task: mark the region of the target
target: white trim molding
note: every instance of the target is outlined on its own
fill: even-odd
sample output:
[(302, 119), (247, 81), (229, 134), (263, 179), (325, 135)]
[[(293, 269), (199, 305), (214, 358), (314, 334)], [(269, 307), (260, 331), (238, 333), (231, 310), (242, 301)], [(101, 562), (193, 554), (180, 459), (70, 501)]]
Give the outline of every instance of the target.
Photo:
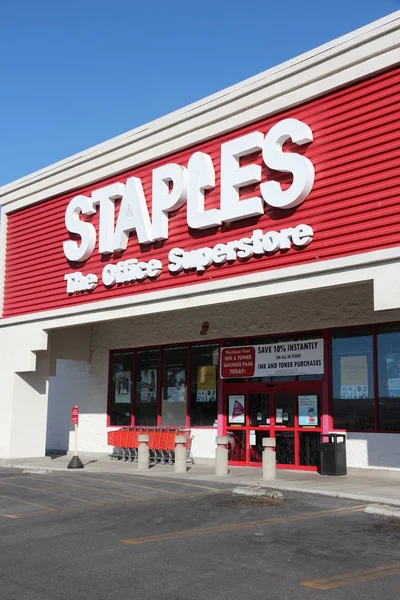
[[(362, 282), (371, 281), (371, 285), (389, 265), (394, 265), (397, 270), (400, 263), (400, 247), (399, 247), (341, 258), (234, 277), (228, 279), (180, 287), (166, 290), (95, 302), (78, 306), (0, 319), (0, 329), (7, 327), (29, 322), (38, 324), (44, 330), (67, 326), (86, 324), (173, 310), (178, 310), (206, 305), (226, 303), (248, 299)], [(400, 288), (398, 303), (400, 308)]]

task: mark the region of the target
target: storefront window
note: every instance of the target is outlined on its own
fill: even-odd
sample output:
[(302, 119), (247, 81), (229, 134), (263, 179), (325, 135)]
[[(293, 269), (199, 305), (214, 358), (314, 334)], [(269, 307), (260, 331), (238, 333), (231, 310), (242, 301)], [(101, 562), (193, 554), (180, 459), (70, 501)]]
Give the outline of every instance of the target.
[(162, 396), (162, 426), (184, 426), (186, 422), (187, 379), (188, 353), (188, 346), (175, 347), (165, 348), (163, 352)]
[(148, 350), (139, 350), (136, 354), (136, 383), (135, 406), (135, 425), (148, 426), (157, 426), (158, 410), (159, 370), (160, 354), (160, 349), (150, 349)]
[(373, 335), (370, 329), (347, 332), (334, 333), (332, 343), (332, 362), (333, 408), (334, 428), (339, 429), (346, 429), (356, 431), (370, 431), (375, 429), (374, 409)]
[(378, 428), (382, 431), (396, 431), (400, 430), (400, 328), (396, 328), (392, 327), (383, 327), (378, 330), (377, 340), (378, 360), (378, 386), (379, 394), (378, 417)]
[(190, 413), (192, 426), (213, 426), (217, 419), (218, 360), (219, 348), (218, 344), (193, 345), (190, 350), (191, 383), (190, 388)]
[(109, 400), (110, 402), (110, 425), (124, 426), (130, 425), (131, 419), (132, 372), (133, 356), (132, 352), (121, 352), (111, 354), (111, 369), (110, 392)]

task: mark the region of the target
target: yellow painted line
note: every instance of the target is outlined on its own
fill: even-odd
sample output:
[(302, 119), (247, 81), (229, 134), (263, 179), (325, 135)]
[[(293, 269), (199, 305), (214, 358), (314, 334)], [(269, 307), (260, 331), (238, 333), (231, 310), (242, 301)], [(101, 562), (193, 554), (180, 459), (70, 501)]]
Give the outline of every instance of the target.
[(36, 511), (27, 513), (20, 514), (8, 515), (4, 514), (0, 514), (0, 518), (1, 517), (12, 519), (17, 519), (35, 516), (43, 515), (47, 513), (49, 511)]
[[(90, 486), (79, 485), (63, 482), (65, 481), (60, 481), (60, 486), (65, 486), (72, 487), (80, 489), (84, 489), (92, 491), (98, 491), (108, 495), (108, 494), (126, 498), (136, 501), (145, 503), (146, 499), (137, 496), (125, 494), (120, 493), (109, 490), (105, 490), (104, 488), (98, 488)], [(42, 478), (41, 481), (48, 481)], [(38, 476), (36, 479), (40, 479)]]
[(352, 512), (361, 511), (365, 509), (365, 505), (357, 505), (351, 507), (321, 511), (292, 516), (280, 517), (254, 521), (248, 521), (241, 523), (234, 523), (211, 527), (188, 530), (184, 530), (136, 538), (129, 538), (121, 540), (122, 543), (133, 545), (155, 542), (172, 539), (177, 539), (205, 534), (227, 532), (245, 529), (258, 526), (263, 526), (279, 524), (284, 524), (292, 522), (322, 518), (326, 516), (333, 516), (339, 514), (344, 514)]
[[(162, 480), (168, 483), (186, 486), (194, 487), (212, 491), (219, 492), (225, 491), (229, 491), (233, 488), (218, 488), (185, 482), (179, 481), (174, 479), (168, 478), (163, 477)], [(149, 476), (142, 476), (134, 474), (129, 476), (133, 477), (138, 478), (141, 480), (145, 479), (149, 480)], [(157, 480), (155, 481), (159, 481), (161, 480)]]
[(385, 577), (400, 575), (400, 563), (393, 563), (393, 564), (354, 572), (346, 573), (330, 577), (301, 582), (301, 585), (307, 587), (315, 589), (326, 590), (332, 589), (349, 585), (356, 583), (363, 582)]
[(178, 497), (187, 497), (187, 495), (160, 488), (156, 488), (152, 486), (141, 485), (135, 484), (131, 485), (125, 484), (121, 484), (134, 489), (137, 488), (151, 490), (154, 492), (158, 492)]
[[(168, 495), (172, 495), (178, 497), (182, 497), (187, 498), (189, 494), (185, 493), (181, 493), (152, 486), (140, 485), (135, 483), (134, 485), (128, 487), (132, 487), (134, 488), (136, 487), (154, 491), (154, 492), (159, 493), (157, 492), (163, 493)], [(213, 491), (214, 493), (218, 493), (222, 491), (227, 491), (225, 490), (216, 490), (214, 487)], [(128, 484), (123, 484), (126, 485)]]
[[(182, 494), (178, 492), (175, 492), (161, 488), (155, 487), (153, 486), (139, 485), (135, 483), (131, 485), (120, 481), (116, 481), (104, 479), (96, 478), (92, 481), (99, 481), (113, 484), (114, 485), (119, 484), (126, 487), (134, 489), (139, 488), (151, 490), (155, 492), (160, 492), (171, 495), (179, 497), (187, 497), (187, 494)], [(141, 501), (149, 501), (142, 498)], [(90, 489), (97, 489), (95, 488), (87, 488)], [(83, 487), (82, 485), (77, 487)], [(107, 491), (106, 489), (102, 491)]]
[(56, 509), (51, 508), (53, 507), (48, 507), (38, 503), (24, 500), (14, 497), (15, 496), (0, 495), (0, 497), (17, 502), (28, 505), (32, 505), (33, 506), (38, 507), (43, 510), (48, 512), (52, 512)]
[[(159, 487), (125, 483), (126, 482), (115, 480), (110, 480), (97, 477), (93, 478), (87, 477), (84, 481), (102, 482), (109, 483), (114, 485), (118, 484), (127, 487), (135, 489), (136, 488), (148, 489), (149, 490), (179, 497), (187, 497), (187, 494), (176, 492)], [(218, 493), (229, 491), (231, 488), (224, 489), (216, 488), (183, 482), (179, 482), (180, 485), (186, 485), (194, 487), (198, 487)], [(129, 478), (133, 477), (138, 479), (142, 482), (144, 480), (150, 481), (148, 476), (132, 475), (129, 474)], [(32, 479), (39, 479), (42, 481), (48, 481), (37, 476), (33, 476)], [(174, 480), (167, 480), (166, 483), (179, 483)], [(144, 501), (146, 499), (137, 497), (139, 500)], [(156, 484), (160, 480), (155, 480)], [(89, 489), (97, 489), (95, 488), (86, 488)], [(85, 486), (77, 486), (81, 488)]]
[(31, 490), (37, 493), (45, 493), (62, 496), (62, 497), (78, 501), (92, 505), (102, 506), (102, 503), (98, 503), (77, 497), (67, 495), (62, 492), (56, 491), (52, 488), (36, 488), (19, 484), (12, 483), (0, 481), (0, 484), (15, 487)]

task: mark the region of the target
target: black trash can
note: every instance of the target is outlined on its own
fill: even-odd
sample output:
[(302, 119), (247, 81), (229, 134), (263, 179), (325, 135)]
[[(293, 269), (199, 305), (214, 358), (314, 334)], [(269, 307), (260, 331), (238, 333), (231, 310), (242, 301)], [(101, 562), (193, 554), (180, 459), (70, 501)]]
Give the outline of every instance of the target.
[(321, 436), (320, 449), (320, 462), (319, 473), (322, 475), (338, 476), (347, 474), (346, 445), (346, 434), (332, 433)]

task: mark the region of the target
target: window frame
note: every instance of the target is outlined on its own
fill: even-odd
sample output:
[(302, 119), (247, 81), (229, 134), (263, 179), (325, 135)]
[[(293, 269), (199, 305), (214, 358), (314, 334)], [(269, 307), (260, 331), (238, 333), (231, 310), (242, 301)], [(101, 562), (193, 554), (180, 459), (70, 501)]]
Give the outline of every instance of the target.
[[(330, 349), (329, 365), (331, 377), (330, 378), (330, 393), (329, 412), (332, 418), (333, 429), (339, 431), (344, 430), (350, 432), (359, 432), (364, 434), (377, 432), (376, 409), (376, 381), (377, 377), (376, 366), (376, 339), (375, 332), (371, 325), (365, 326), (355, 326), (343, 328), (335, 328), (330, 331), (330, 338), (331, 342)], [(358, 429), (354, 427), (349, 428), (335, 425), (334, 400), (334, 389), (335, 385), (334, 372), (334, 362), (336, 358), (334, 354), (334, 344), (335, 340), (364, 338), (370, 338), (371, 365), (372, 373), (370, 374), (367, 361), (367, 374), (368, 380), (371, 375), (371, 396), (367, 399), (370, 404), (371, 418), (370, 424), (374, 426), (367, 429)], [(341, 368), (339, 360), (337, 367)], [(340, 396), (335, 399), (340, 400)]]
[[(124, 349), (114, 350), (109, 352), (108, 373), (107, 400), (107, 427), (126, 427), (130, 425), (110, 425), (111, 418), (112, 400), (111, 401), (112, 395), (113, 382), (112, 369), (112, 356), (120, 354), (133, 354), (133, 350), (129, 349)], [(135, 381), (133, 369), (133, 361), (131, 364), (131, 378), (130, 401), (130, 421), (132, 424), (132, 413), (134, 404), (133, 400), (134, 396), (134, 381)]]
[[(191, 363), (190, 358), (192, 346), (198, 346), (204, 344), (215, 344), (218, 348), (219, 353), (224, 341), (220, 339), (208, 339), (188, 342), (179, 342), (171, 344), (144, 346), (140, 346), (125, 348), (114, 348), (109, 350), (108, 367), (108, 383), (107, 406), (107, 412), (106, 427), (111, 428), (120, 426), (111, 424), (111, 383), (112, 375), (111, 370), (112, 360), (112, 356), (123, 352), (132, 354), (132, 375), (131, 406), (130, 415), (131, 413), (130, 425), (125, 425), (125, 427), (135, 427), (136, 389), (136, 355), (138, 351), (155, 350), (160, 350), (159, 371), (160, 382), (157, 393), (157, 425), (154, 427), (162, 427), (162, 400), (161, 396), (162, 390), (162, 377), (164, 361), (164, 348), (187, 347), (187, 361), (186, 365), (188, 385), (187, 385), (185, 402), (186, 412), (185, 427), (191, 427), (190, 408), (190, 391)], [(216, 430), (218, 425), (213, 425), (201, 426), (195, 425), (195, 429), (209, 429)], [(217, 400), (216, 404), (217, 410), (216, 421), (218, 417), (219, 395), (217, 385)]]
[(373, 429), (366, 430), (354, 429), (342, 429), (350, 433), (358, 433), (366, 435), (371, 434), (391, 434), (398, 435), (400, 432), (400, 425), (398, 430), (390, 430), (379, 428), (379, 377), (378, 340), (378, 336), (383, 328), (392, 326), (395, 328), (400, 326), (400, 322), (397, 321), (393, 322), (386, 322), (373, 324), (359, 325), (354, 325), (343, 327), (329, 329), (329, 343), (330, 347), (328, 383), (329, 387), (329, 395), (328, 400), (329, 404), (329, 413), (332, 419), (333, 427), (335, 430), (333, 418), (333, 355), (332, 351), (334, 335), (338, 333), (351, 335), (351, 331), (358, 331), (361, 329), (369, 330), (372, 337), (372, 350), (373, 354), (372, 358), (373, 372), (373, 403), (374, 425)]
[[(161, 366), (162, 368), (162, 348), (158, 346), (153, 346), (149, 347), (138, 347), (131, 350), (132, 354), (132, 369), (134, 376), (134, 386), (132, 389), (132, 396), (131, 400), (132, 404), (131, 413), (131, 426), (136, 426), (136, 421), (137, 407), (136, 403), (137, 385), (137, 354), (140, 352), (155, 351), (159, 351), (157, 371), (157, 382), (156, 405), (156, 410), (157, 414), (156, 423), (153, 427), (160, 426), (161, 397), (162, 379)], [(149, 427), (148, 425), (143, 427)]]
[[(160, 374), (162, 373), (163, 359), (163, 351), (165, 347), (172, 347), (184, 345), (188, 347), (188, 360), (187, 369), (189, 382), (191, 377), (190, 360), (191, 347), (203, 344), (217, 344), (220, 353), (221, 348), (230, 344), (235, 345), (236, 341), (240, 345), (249, 344), (256, 344), (256, 340), (268, 338), (285, 338), (293, 336), (299, 339), (303, 336), (317, 335), (325, 339), (325, 373), (321, 380), (322, 388), (322, 395), (326, 394), (329, 417), (333, 427), (333, 382), (332, 355), (333, 337), (335, 333), (346, 333), (350, 336), (352, 331), (363, 329), (370, 329), (373, 343), (373, 354), (374, 428), (369, 430), (346, 429), (351, 433), (370, 434), (374, 433), (389, 434), (400, 434), (400, 430), (391, 430), (379, 429), (379, 382), (378, 339), (379, 329), (390, 326), (400, 327), (400, 321), (371, 324), (361, 324), (332, 328), (322, 328), (299, 332), (292, 332), (237, 336), (231, 336), (220, 339), (199, 339), (188, 342), (183, 341), (174, 343), (140, 346), (126, 348), (115, 348), (109, 350), (108, 369), (107, 404), (106, 427), (119, 427), (110, 423), (111, 395), (111, 362), (113, 353), (132, 352), (132, 369), (131, 426), (135, 426), (136, 361), (136, 352), (145, 350), (160, 349)], [(186, 396), (186, 426), (191, 428), (190, 415), (190, 388), (188, 384)], [(219, 375), (219, 382), (217, 388), (217, 419), (220, 406), (223, 381)], [(161, 426), (161, 384), (159, 388), (157, 427)], [(217, 425), (201, 426), (194, 425), (195, 429), (217, 429)]]
[[(111, 394), (111, 367), (112, 355), (123, 352), (128, 352), (132, 353), (132, 370), (131, 417), (130, 427), (135, 427), (135, 418), (136, 374), (136, 354), (138, 351), (153, 350), (160, 350), (160, 360), (159, 364), (160, 382), (158, 391), (157, 408), (158, 412), (157, 417), (157, 427), (161, 427), (162, 419), (162, 401), (161, 397), (162, 383), (163, 355), (164, 349), (182, 346), (187, 346), (188, 350), (187, 373), (188, 382), (191, 382), (191, 352), (192, 346), (198, 346), (203, 344), (208, 345), (214, 344), (218, 346), (219, 356), (221, 348), (233, 342), (233, 345), (252, 345), (256, 344), (256, 340), (262, 340), (267, 337), (271, 338), (271, 342), (274, 338), (285, 339), (289, 337), (295, 339), (299, 339), (303, 336), (311, 337), (315, 335), (324, 338), (328, 330), (316, 329), (300, 332), (276, 333), (269, 334), (249, 335), (236, 337), (232, 336), (223, 338), (199, 339), (188, 342), (182, 341), (174, 343), (170, 343), (122, 348), (114, 348), (109, 350), (107, 407), (106, 427), (110, 428), (119, 426), (110, 424)], [(222, 390), (223, 380), (220, 376), (218, 362), (217, 407), (216, 422), (218, 419), (218, 411), (220, 407), (223, 396)], [(191, 428), (190, 401), (190, 385), (188, 385), (186, 396), (186, 427)], [(217, 430), (218, 424), (202, 426), (198, 425), (192, 426), (197, 429), (206, 429)], [(323, 383), (325, 376), (329, 376), (328, 372), (322, 378), (321, 383)], [(295, 377), (296, 382), (299, 377)]]

